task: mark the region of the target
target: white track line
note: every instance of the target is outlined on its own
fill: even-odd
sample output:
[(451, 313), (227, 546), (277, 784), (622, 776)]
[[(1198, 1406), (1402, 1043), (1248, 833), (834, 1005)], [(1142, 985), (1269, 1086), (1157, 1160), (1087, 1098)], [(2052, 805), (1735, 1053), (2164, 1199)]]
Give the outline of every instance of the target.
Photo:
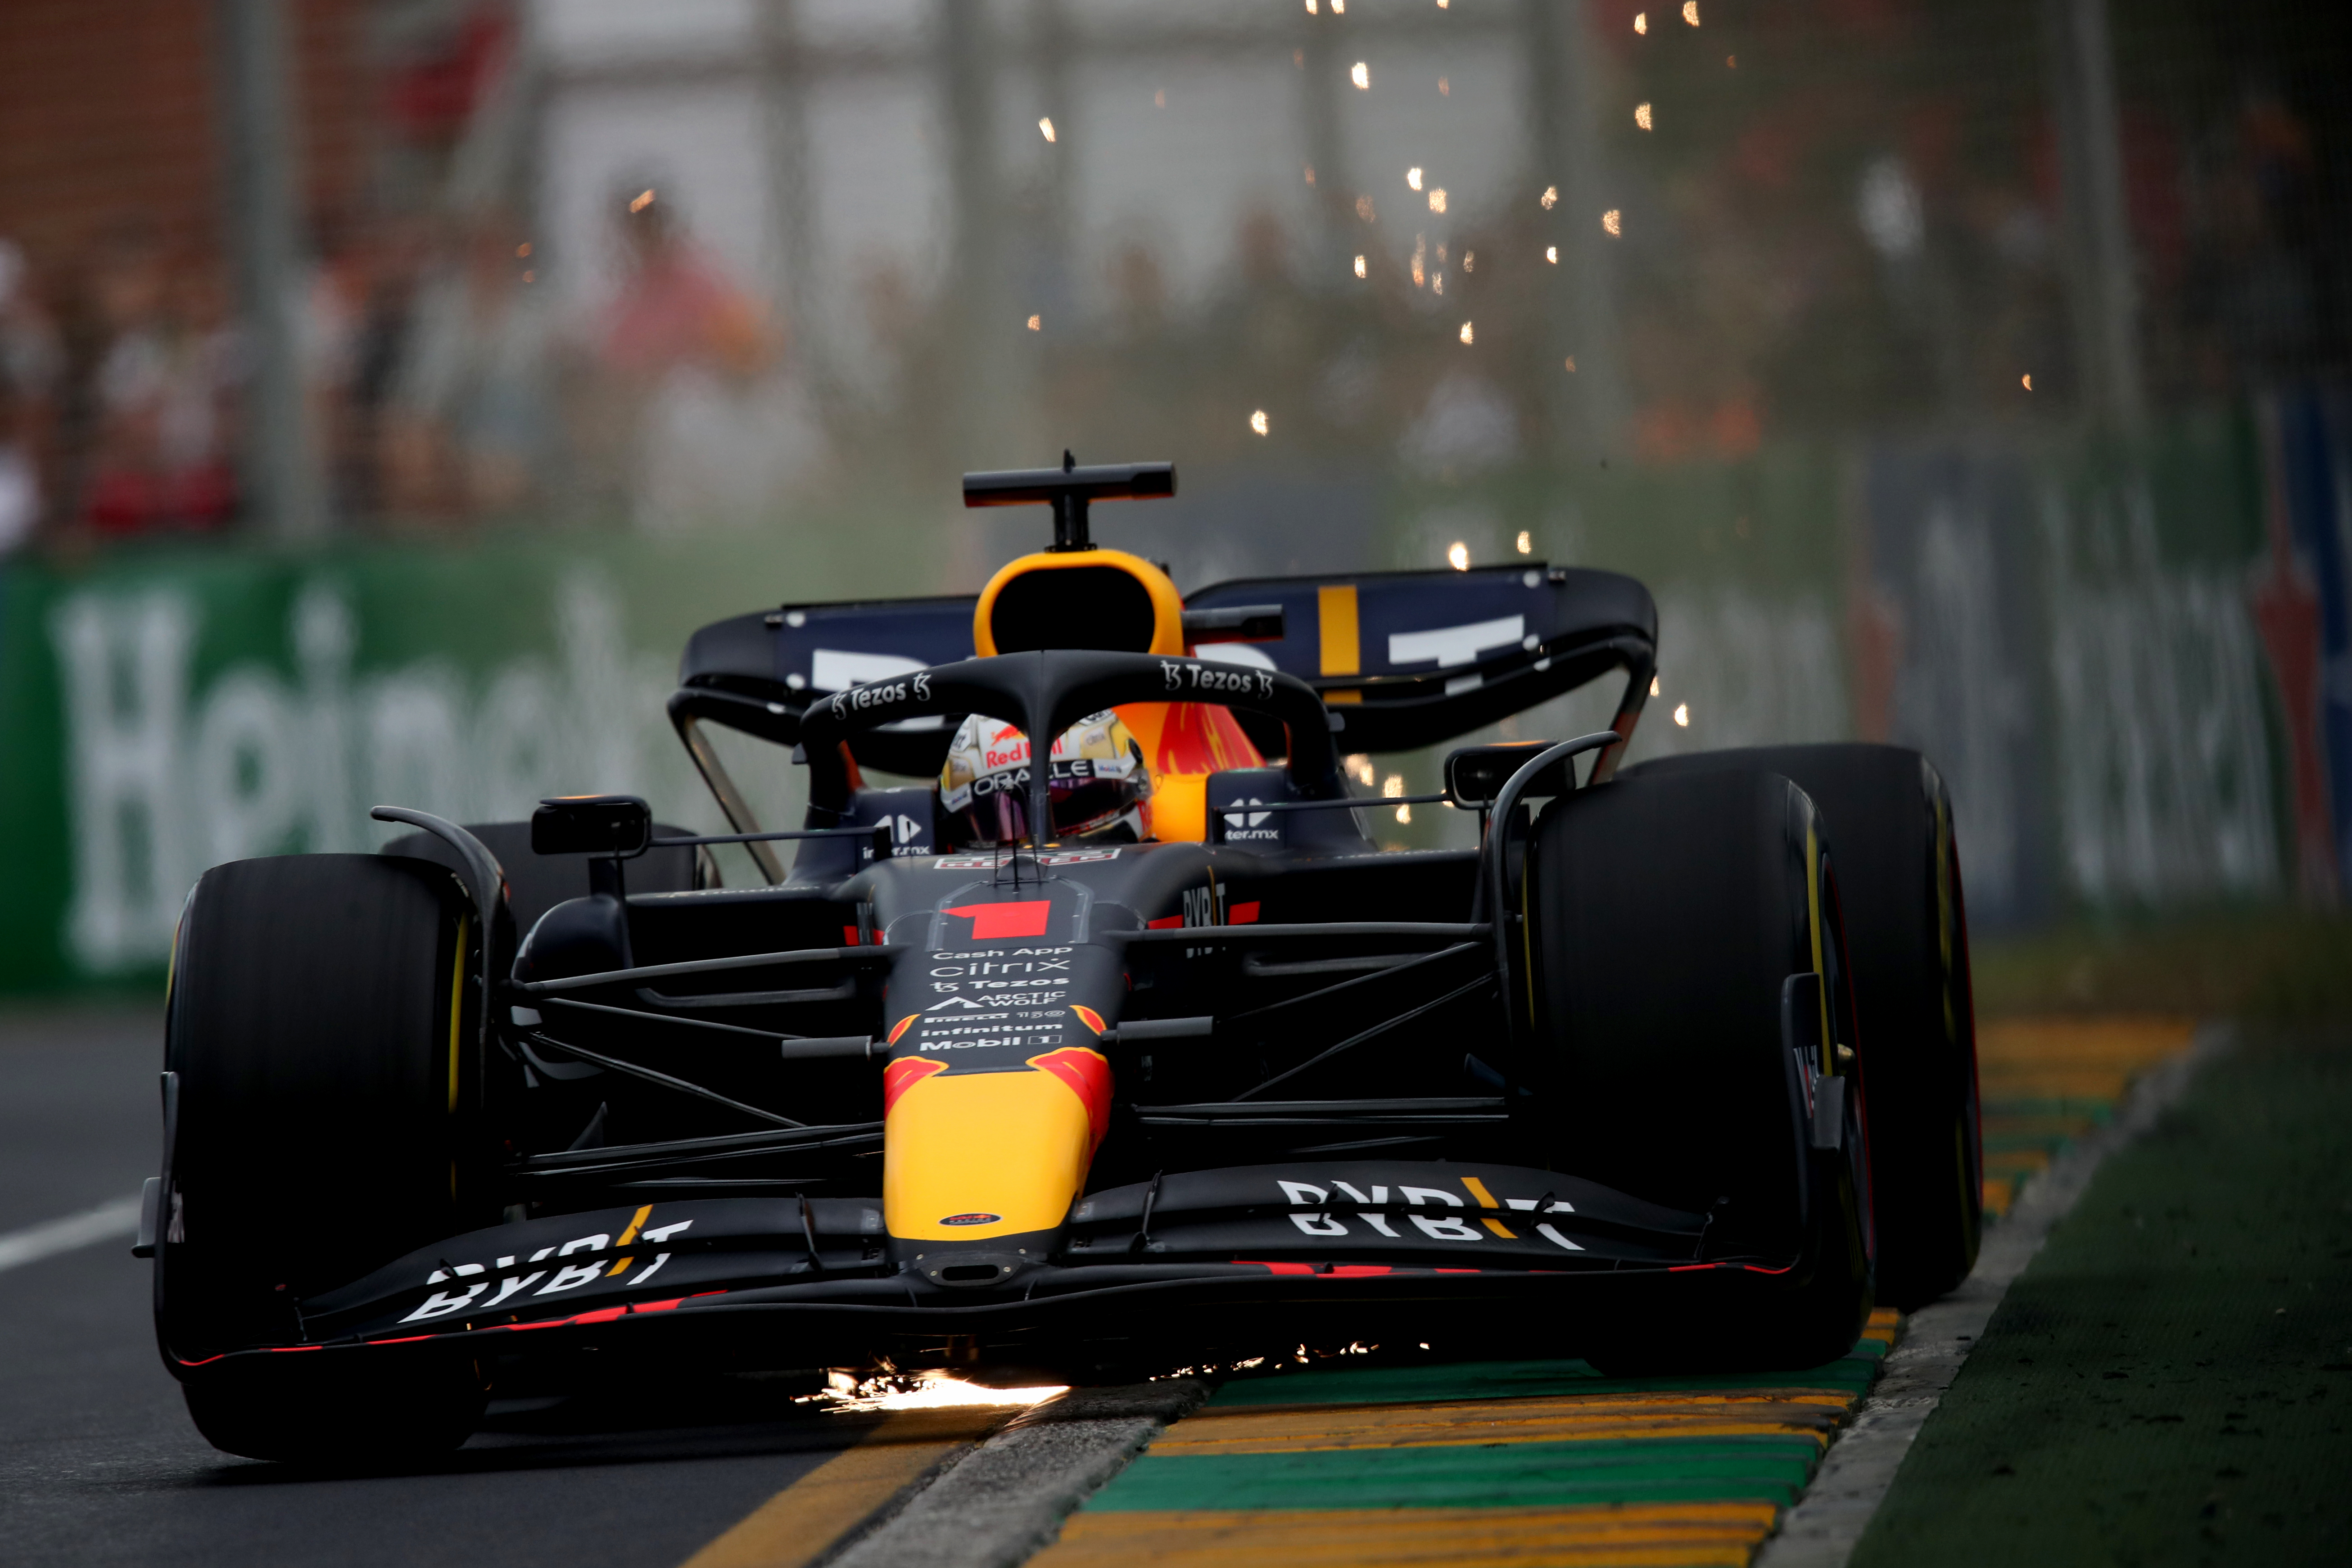
[(5, 1234), (0, 1234), (0, 1272), (98, 1243), (131, 1236), (138, 1230), (142, 1198), (133, 1194), (85, 1211)]
[(2026, 1184), (2010, 1214), (1988, 1228), (1974, 1271), (1953, 1293), (1909, 1316), (1902, 1338), (1851, 1425), (1829, 1450), (1811, 1485), (1755, 1561), (1755, 1568), (1844, 1568), (1911, 1447), (1984, 1331), (2007, 1289), (2025, 1270), (2056, 1223), (2071, 1210), (2106, 1156), (2145, 1134), (2181, 1096), (2195, 1073), (2231, 1047), (2235, 1033), (2227, 1023), (2204, 1026), (2188, 1051), (2146, 1072), (2131, 1085), (2115, 1119), (2059, 1152), (2047, 1170)]

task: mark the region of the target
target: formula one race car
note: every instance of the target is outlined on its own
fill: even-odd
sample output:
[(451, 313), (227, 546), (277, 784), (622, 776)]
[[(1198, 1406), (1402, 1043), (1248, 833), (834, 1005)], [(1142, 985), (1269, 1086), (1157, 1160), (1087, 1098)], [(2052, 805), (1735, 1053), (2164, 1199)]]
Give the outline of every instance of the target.
[[(1828, 744), (1697, 755), (1616, 772), (1653, 681), (1656, 616), (1642, 584), (1603, 571), (1543, 566), (1233, 581), (1184, 596), (1151, 562), (1089, 542), (1089, 501), (1174, 493), (1171, 467), (1076, 468), (967, 476), (968, 505), (1051, 504), (1055, 543), (1003, 567), (976, 598), (788, 605), (710, 625), (691, 639), (669, 713), (735, 833), (664, 829), (634, 796), (555, 798), (526, 823), (461, 826), (414, 810), (373, 814), (417, 830), (374, 855), (300, 855), (215, 866), (192, 891), (176, 940), (168, 1014), (164, 1162), (144, 1222), (163, 1355), (211, 1442), (256, 1458), (349, 1458), (454, 1445), (480, 1419), (488, 1389), (684, 1371), (840, 1368), (1097, 1381), (1351, 1342), (1588, 1358), (1606, 1370), (1803, 1366), (1843, 1353), (1877, 1296), (1909, 1306), (1947, 1290), (1974, 1259), (1980, 1181), (1966, 932), (1947, 792), (1916, 752)], [(1446, 758), (1443, 796), (1354, 796), (1340, 757), (1441, 743), (1613, 671), (1626, 678), (1612, 729), (1564, 741), (1467, 745)], [(771, 742), (806, 773), (803, 825), (763, 829), (711, 745), (713, 725)], [(1364, 832), (1372, 811), (1437, 801), (1479, 819), (1477, 848), (1381, 852)], [(711, 847), (744, 845), (760, 884), (719, 887)], [(865, 768), (938, 782), (869, 785)]]

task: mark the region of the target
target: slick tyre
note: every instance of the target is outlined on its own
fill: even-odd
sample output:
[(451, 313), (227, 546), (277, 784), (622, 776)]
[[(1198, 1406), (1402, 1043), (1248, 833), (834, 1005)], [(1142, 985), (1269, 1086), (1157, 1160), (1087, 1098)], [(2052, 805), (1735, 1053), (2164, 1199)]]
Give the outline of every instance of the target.
[[(1705, 1257), (1731, 1266), (1655, 1278), (1638, 1309), (1595, 1334), (1585, 1353), (1611, 1371), (1769, 1369), (1815, 1365), (1847, 1352), (1874, 1303), (1871, 1199), (1861, 1083), (1832, 1051), (1801, 1064), (1791, 1048), (1782, 1001), (1791, 976), (1817, 973), (1828, 1040), (1847, 1038), (1844, 939), (1826, 836), (1813, 802), (1784, 776), (1756, 769), (1620, 781), (1556, 800), (1534, 827), (1522, 879), (1522, 952), (1535, 1090), (1548, 1163), (1652, 1201), (1711, 1215)], [(1844, 1083), (1826, 1148), (1813, 1128), (1811, 1071), (1826, 1071)]]
[(481, 1412), (482, 1388), (470, 1370), (360, 1378), (335, 1354), (261, 1353), (303, 1343), (299, 1303), (421, 1245), (491, 1220), (478, 1110), (476, 921), (454, 878), (429, 863), (362, 855), (316, 855), (240, 861), (207, 870), (189, 897), (177, 937), (167, 1006), (165, 1224), (157, 1247), (154, 1319), (165, 1363), (184, 1384), (193, 1417), (215, 1445), (249, 1457), (327, 1461), (459, 1442)]
[(1878, 1297), (1909, 1311), (1957, 1287), (1974, 1265), (1982, 1228), (1982, 1158), (1968, 939), (1950, 799), (1942, 779), (1918, 752), (1888, 745), (1819, 744), (1700, 753), (1643, 764), (1628, 777), (1661, 779), (1704, 771), (1769, 769), (1793, 779), (1818, 805), (1839, 847), (1838, 872), (1853, 963), (1853, 986), (1871, 1121), (1872, 1181), (1879, 1221)]

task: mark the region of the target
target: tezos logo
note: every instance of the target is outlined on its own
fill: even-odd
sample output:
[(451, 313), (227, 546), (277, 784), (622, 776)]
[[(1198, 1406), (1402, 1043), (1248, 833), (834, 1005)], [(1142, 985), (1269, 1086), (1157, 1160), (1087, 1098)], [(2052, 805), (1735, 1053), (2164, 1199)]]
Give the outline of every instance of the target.
[(1000, 1223), (1003, 1216), (997, 1214), (982, 1212), (971, 1212), (944, 1217), (939, 1223), (945, 1226), (961, 1226)]

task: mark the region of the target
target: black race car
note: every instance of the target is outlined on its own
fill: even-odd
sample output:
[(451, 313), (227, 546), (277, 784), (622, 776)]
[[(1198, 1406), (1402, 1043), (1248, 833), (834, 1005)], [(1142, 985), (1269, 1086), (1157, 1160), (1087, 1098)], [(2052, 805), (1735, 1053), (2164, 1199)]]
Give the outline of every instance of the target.
[[(1977, 1249), (1980, 1179), (1966, 933), (1947, 792), (1914, 752), (1828, 744), (1689, 756), (1616, 772), (1653, 681), (1655, 611), (1640, 583), (1599, 570), (1529, 566), (1229, 582), (1181, 597), (1160, 567), (1088, 540), (1090, 500), (1173, 493), (1168, 465), (1063, 468), (967, 477), (968, 504), (1051, 504), (1055, 544), (1005, 566), (978, 597), (786, 606), (713, 624), (692, 638), (669, 713), (736, 832), (703, 837), (659, 826), (632, 796), (551, 799), (527, 823), (465, 826), (389, 806), (373, 815), (416, 829), (379, 854), (286, 856), (214, 867), (192, 890), (176, 940), (167, 1020), (164, 1163), (146, 1204), (160, 1347), (205, 1436), (227, 1451), (280, 1459), (387, 1453), (462, 1441), (488, 1390), (695, 1369), (859, 1368), (1103, 1380), (1309, 1345), (1384, 1342), (1587, 1357), (1605, 1369), (1803, 1366), (1843, 1352), (1877, 1297), (1916, 1305), (1961, 1279)], [(1433, 745), (1612, 672), (1625, 682), (1609, 731), (1454, 751), (1441, 797), (1355, 795), (1341, 757)], [(806, 772), (805, 823), (763, 829), (710, 745), (712, 725), (772, 742)], [(1437, 802), (1479, 818), (1478, 848), (1381, 852), (1364, 832), (1369, 812)], [(720, 887), (712, 847), (746, 846), (761, 879)], [(940, 782), (869, 785), (865, 768)]]

